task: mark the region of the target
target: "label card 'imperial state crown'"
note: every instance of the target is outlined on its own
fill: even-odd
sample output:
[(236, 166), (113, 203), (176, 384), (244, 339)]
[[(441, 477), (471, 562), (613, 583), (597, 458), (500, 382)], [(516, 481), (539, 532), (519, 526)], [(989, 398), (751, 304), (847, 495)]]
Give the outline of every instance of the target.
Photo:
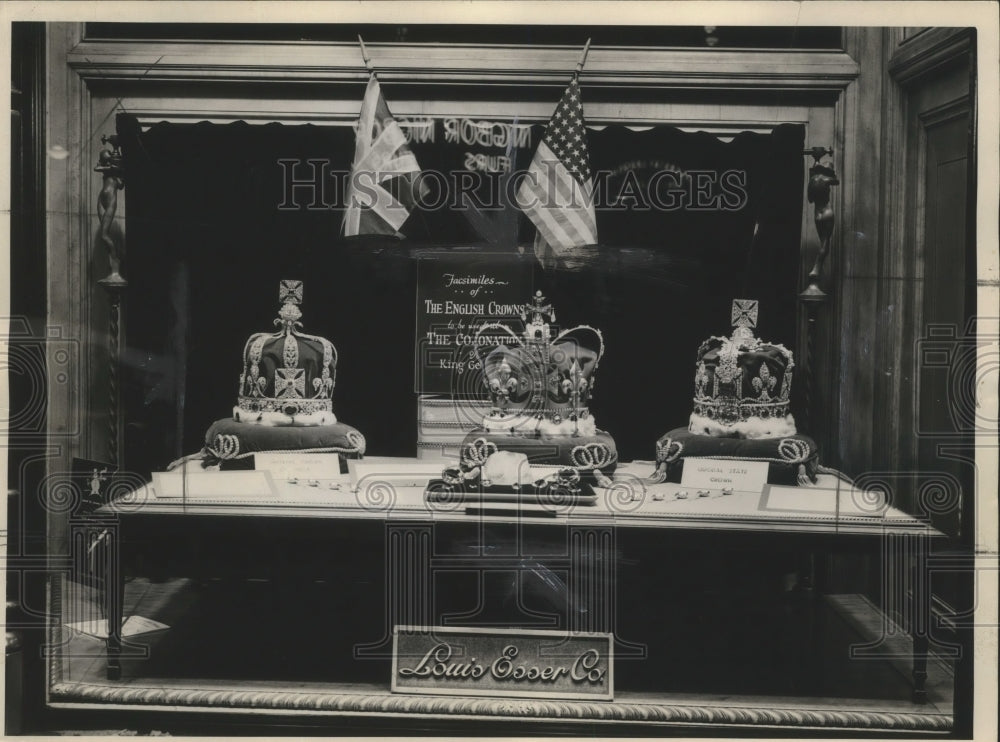
[(687, 457), (684, 461), (681, 485), (687, 487), (717, 490), (731, 488), (735, 491), (761, 492), (767, 481), (769, 466), (768, 461), (754, 461), (714, 458)]
[(520, 697), (613, 700), (613, 635), (603, 633), (572, 633), (561, 631), (491, 628), (493, 629), (397, 626), (394, 631), (391, 690), (395, 692), (442, 695), (516, 696)]

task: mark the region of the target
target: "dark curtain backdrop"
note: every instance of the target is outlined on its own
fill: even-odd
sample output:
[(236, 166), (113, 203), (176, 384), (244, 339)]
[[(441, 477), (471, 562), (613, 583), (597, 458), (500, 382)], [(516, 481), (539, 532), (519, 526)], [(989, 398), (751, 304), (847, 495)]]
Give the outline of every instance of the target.
[[(340, 237), (342, 195), (329, 190), (317, 208), (282, 208), (284, 175), (278, 160), (325, 160), (331, 170), (348, 170), (354, 152), (351, 127), (228, 124), (158, 124), (141, 133), (134, 118), (119, 116), (127, 174), (126, 337), (122, 371), (126, 466), (143, 473), (160, 469), (173, 458), (197, 450), (211, 421), (229, 415), (236, 399), (242, 349), (249, 334), (270, 329), (278, 307), (278, 281), (285, 277), (305, 280), (304, 330), (331, 338), (341, 354), (333, 407), (339, 418), (365, 432), (371, 455), (415, 455), (416, 401), (413, 391), (416, 251), (431, 246), (494, 249), (457, 211), (442, 209), (413, 214), (402, 230), (409, 239)], [(535, 283), (553, 299), (562, 325), (585, 323), (603, 329), (607, 345), (592, 404), (599, 425), (614, 435), (624, 460), (652, 458), (654, 441), (666, 430), (686, 423), (693, 389), (695, 351), (705, 336), (728, 333), (732, 298), (760, 299), (760, 336), (793, 347), (803, 184), (803, 127), (788, 125), (767, 134), (742, 133), (729, 142), (663, 125), (637, 132), (617, 125), (589, 132), (592, 169), (607, 171), (608, 201), (667, 166), (691, 173), (745, 172), (747, 199), (731, 208), (652, 210), (629, 198), (597, 213), (601, 243), (594, 256), (573, 270), (535, 267)], [(437, 139), (412, 146), (423, 168), (462, 168), (466, 151)], [(487, 213), (529, 245), (533, 230), (522, 214)], [(533, 126), (530, 146), (507, 151), (515, 168), (526, 167), (542, 129)], [(705, 193), (718, 195), (718, 182)]]

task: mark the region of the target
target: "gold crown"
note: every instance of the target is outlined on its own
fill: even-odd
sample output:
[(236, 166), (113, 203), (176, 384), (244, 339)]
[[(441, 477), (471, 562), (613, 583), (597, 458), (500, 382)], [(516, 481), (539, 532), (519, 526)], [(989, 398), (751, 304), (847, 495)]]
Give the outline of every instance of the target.
[(279, 326), (278, 332), (253, 334), (248, 340), (243, 351), (243, 370), (240, 376), (238, 403), (234, 411), (234, 419), (243, 422), (277, 425), (327, 425), (337, 422), (332, 410), (332, 393), (336, 380), (337, 351), (328, 339), (300, 332), (302, 312), (299, 307), (303, 299), (303, 281), (281, 280), (279, 290), (280, 309), (274, 324)]
[(762, 438), (796, 434), (794, 420), (790, 412), (790, 395), (794, 365), (793, 354), (782, 345), (766, 343), (754, 337), (758, 314), (757, 300), (735, 299), (732, 308), (732, 323), (735, 329), (730, 337), (711, 337), (699, 347), (696, 364), (694, 407), (689, 426), (690, 432), (722, 437)]
[[(531, 301), (524, 306), (520, 317), (525, 324), (523, 332), (518, 333), (502, 323), (486, 323), (477, 331), (475, 348), (478, 357), (481, 347), (493, 347), (485, 357), (480, 357), (484, 381), (493, 405), (491, 413), (486, 417), (524, 416), (559, 424), (568, 421), (576, 423), (589, 417), (588, 403), (592, 396), (597, 368), (604, 352), (603, 336), (598, 329), (582, 325), (557, 333), (550, 323), (555, 323), (555, 311), (541, 291), (537, 291)], [(495, 333), (498, 338), (483, 338), (484, 333)]]

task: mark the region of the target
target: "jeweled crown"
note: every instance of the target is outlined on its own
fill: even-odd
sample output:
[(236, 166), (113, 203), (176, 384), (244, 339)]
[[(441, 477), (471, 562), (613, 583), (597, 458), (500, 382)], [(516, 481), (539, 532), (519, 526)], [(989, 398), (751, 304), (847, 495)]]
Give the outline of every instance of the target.
[(730, 338), (714, 336), (702, 343), (697, 352), (694, 403), (688, 429), (693, 433), (721, 437), (762, 438), (792, 435), (796, 432), (789, 401), (792, 382), (793, 354), (782, 345), (767, 343), (754, 337), (758, 314), (757, 300), (735, 299), (732, 306), (732, 322), (734, 330)]
[[(480, 356), (483, 372), (483, 379), (492, 402), (492, 409), (485, 419), (487, 423), (531, 419), (565, 427), (570, 431), (579, 433), (581, 426), (594, 427), (588, 406), (594, 388), (596, 371), (604, 351), (603, 337), (599, 330), (584, 324), (558, 333), (552, 325), (555, 321), (555, 310), (540, 290), (520, 313), (525, 327), (520, 334), (502, 323), (486, 323), (477, 331), (475, 348), (478, 356), (481, 348), (491, 348), (484, 358)], [(496, 333), (496, 338), (483, 337)]]
[(300, 330), (302, 313), (299, 307), (303, 300), (303, 282), (295, 280), (281, 280), (279, 290), (280, 309), (274, 322), (279, 328), (277, 332), (253, 334), (248, 340), (243, 351), (243, 369), (240, 377), (238, 403), (234, 410), (234, 419), (240, 422), (273, 425), (313, 426), (333, 424), (336, 420), (332, 410), (332, 393), (336, 379), (337, 351), (327, 338), (304, 334)]

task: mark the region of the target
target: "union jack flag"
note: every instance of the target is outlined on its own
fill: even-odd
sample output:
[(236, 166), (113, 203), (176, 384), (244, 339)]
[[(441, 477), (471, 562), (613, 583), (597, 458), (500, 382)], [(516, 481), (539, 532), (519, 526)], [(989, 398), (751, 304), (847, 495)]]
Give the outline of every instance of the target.
[(356, 136), (356, 150), (348, 185), (343, 230), (346, 236), (365, 234), (397, 234), (426, 189), (425, 184), (419, 182), (420, 168), (401, 128), (392, 116), (382, 95), (377, 77), (371, 75), (363, 101)]

